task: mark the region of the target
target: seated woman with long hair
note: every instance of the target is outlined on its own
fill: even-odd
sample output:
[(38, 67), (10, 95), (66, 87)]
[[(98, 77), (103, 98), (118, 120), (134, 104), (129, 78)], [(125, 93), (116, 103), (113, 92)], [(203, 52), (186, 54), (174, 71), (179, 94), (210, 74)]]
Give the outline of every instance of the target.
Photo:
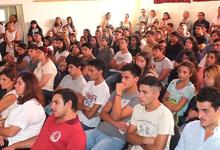
[(146, 76), (150, 76), (149, 75), (157, 77), (157, 75), (155, 71), (155, 70), (152, 69), (151, 64), (152, 54), (151, 56), (150, 52), (140, 52), (140, 54), (139, 52), (135, 58), (135, 63), (140, 67), (142, 72), (141, 71), (141, 75), (140, 77), (142, 78)]
[(186, 61), (185, 61), (181, 63), (178, 68), (178, 79), (174, 79), (174, 80), (170, 82), (167, 89), (162, 101), (165, 106), (169, 108), (171, 112), (173, 112), (174, 115), (176, 120), (177, 125), (180, 126), (183, 124), (185, 119), (184, 114), (187, 109), (188, 105), (191, 100), (196, 94), (196, 92), (194, 84), (196, 80), (196, 70), (195, 66), (192, 62)]
[(43, 89), (43, 92), (45, 97), (45, 101), (48, 105), (49, 104), (52, 98), (53, 93), (54, 89), (54, 80), (57, 73), (57, 69), (54, 63), (52, 62), (51, 57), (51, 52), (48, 48), (44, 47), (39, 47), (39, 48), (37, 51), (38, 55), (38, 59), (40, 62), (37, 67), (34, 71), (34, 73), (36, 76), (39, 82), (39, 87)]
[(13, 68), (7, 68), (0, 72), (0, 84), (2, 89), (6, 90), (6, 94), (1, 98), (0, 103), (0, 108), (1, 120), (3, 120), (7, 118), (9, 114), (17, 105), (17, 97), (18, 97), (14, 89), (14, 86), (15, 80), (18, 74), (16, 70)]
[[(43, 96), (39, 87), (38, 81), (36, 77), (33, 73), (25, 72), (26, 73), (21, 73), (16, 80), (15, 89), (16, 92), (19, 97), (17, 98), (18, 103), (17, 107), (12, 110), (7, 118), (4, 123), (4, 127), (0, 127), (0, 130), (1, 142), (3, 137), (8, 140), (9, 144), (7, 145), (10, 145), (17, 142), (22, 141), (35, 136), (38, 135), (46, 117), (44, 110), (42, 106), (43, 102)], [(1, 143), (1, 145), (5, 144)]]
[(42, 29), (39, 25), (36, 20), (32, 20), (30, 23), (30, 26), (28, 30), (28, 35), (29, 33), (32, 37), (36, 32), (38, 32), (42, 35), (41, 36), (43, 35)]
[(214, 64), (214, 65), (209, 66), (204, 69), (204, 86), (213, 86), (219, 89), (220, 89), (220, 66), (218, 64)]
[(220, 52), (215, 50), (211, 50), (211, 51), (207, 53), (207, 59), (206, 57), (205, 67), (199, 67), (198, 70), (198, 81), (200, 86), (203, 87), (204, 85), (205, 84), (203, 78), (204, 80), (204, 71), (206, 67), (211, 66), (217, 64), (215, 65), (220, 65)]

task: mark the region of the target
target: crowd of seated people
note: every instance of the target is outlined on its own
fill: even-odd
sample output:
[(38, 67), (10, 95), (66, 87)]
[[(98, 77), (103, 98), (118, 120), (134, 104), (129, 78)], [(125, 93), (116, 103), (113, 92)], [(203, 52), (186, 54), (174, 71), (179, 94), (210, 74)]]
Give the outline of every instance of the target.
[(0, 145), (4, 150), (23, 149), (29, 148), (50, 150), (54, 149), (67, 150), (119, 150), (123, 149), (140, 150), (151, 149), (166, 150), (170, 149), (183, 150), (211, 149), (212, 150), (220, 150), (220, 66), (220, 7), (218, 7), (218, 13), (211, 22), (206, 21), (204, 12), (198, 12), (198, 20), (190, 20), (190, 11), (184, 11), (179, 27), (174, 27), (174, 21), (168, 12), (164, 12), (162, 20), (157, 16), (155, 10), (151, 10), (148, 17), (145, 10), (141, 8), (141, 14), (138, 18), (138, 22), (133, 27), (129, 19), (129, 14), (125, 14), (125, 17), (117, 28), (111, 25), (111, 13), (107, 11), (101, 24), (97, 26), (95, 33), (91, 33), (89, 28), (83, 30), (83, 35), (79, 35), (70, 16), (66, 18), (65, 24), (60, 17), (56, 17), (53, 25), (49, 31), (44, 31), (35, 19), (31, 21), (26, 37), (24, 38), (16, 15), (11, 15), (9, 21), (6, 25), (0, 24), (0, 52), (1, 56), (0, 69)]

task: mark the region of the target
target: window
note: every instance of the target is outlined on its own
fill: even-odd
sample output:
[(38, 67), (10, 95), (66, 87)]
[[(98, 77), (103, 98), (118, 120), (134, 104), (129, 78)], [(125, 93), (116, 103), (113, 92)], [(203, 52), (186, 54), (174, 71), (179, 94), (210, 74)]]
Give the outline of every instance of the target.
[(0, 22), (5, 22), (6, 21), (6, 17), (5, 10), (4, 9), (0, 9)]

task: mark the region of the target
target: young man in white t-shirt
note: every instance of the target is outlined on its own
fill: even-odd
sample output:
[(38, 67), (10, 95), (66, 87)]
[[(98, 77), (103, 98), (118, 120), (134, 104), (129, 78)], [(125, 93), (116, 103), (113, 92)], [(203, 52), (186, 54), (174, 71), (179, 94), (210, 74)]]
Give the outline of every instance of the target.
[(107, 74), (109, 74), (107, 78), (106, 77), (106, 82), (109, 86), (112, 91), (114, 90), (114, 84), (115, 84), (120, 73), (120, 69), (125, 65), (132, 62), (132, 56), (128, 50), (128, 39), (124, 38), (121, 38), (119, 41), (119, 45), (120, 51), (118, 51), (110, 62), (109, 64), (110, 72)]
[(119, 41), (119, 43), (120, 51), (117, 52), (112, 60), (111, 60), (109, 65), (111, 69), (109, 70), (112, 72), (120, 72), (118, 71), (122, 68), (121, 67), (128, 63), (131, 63), (132, 59), (132, 57), (129, 51), (128, 50), (128, 39), (124, 38), (121, 38)]
[(86, 81), (83, 76), (81, 71), (82, 67), (82, 58), (80, 58), (76, 56), (70, 56), (66, 61), (68, 65), (68, 70), (69, 74), (68, 74), (62, 79), (60, 83), (56, 89), (56, 92), (58, 89), (67, 88), (71, 89), (78, 93), (82, 93), (83, 88), (86, 86)]
[(103, 75), (105, 68), (104, 62), (98, 59), (94, 59), (88, 63), (88, 74), (91, 81), (87, 82), (87, 83), (82, 92), (82, 95), (79, 96), (78, 105), (79, 112), (78, 110), (77, 113), (81, 122), (82, 126), (84, 130), (88, 130), (96, 127), (99, 125), (100, 119), (99, 114), (104, 106), (108, 100), (110, 96), (109, 88), (105, 81), (103, 77)]
[(154, 149), (169, 150), (169, 146), (171, 135), (175, 134), (174, 133), (174, 121), (173, 116), (169, 109), (160, 102), (158, 98), (162, 87), (162, 83), (155, 77), (151, 76), (148, 76), (143, 78), (140, 82), (139, 89), (139, 102), (141, 103), (135, 106), (132, 114), (131, 121), (130, 125), (127, 131), (127, 140), (133, 145), (131, 149), (132, 150)]
[(126, 132), (130, 121), (133, 108), (138, 102), (138, 91), (137, 84), (141, 71), (140, 67), (137, 64), (131, 63), (127, 64), (121, 68), (121, 74), (122, 78), (120, 83), (117, 83), (115, 92), (114, 90), (111, 95), (108, 101), (100, 114), (101, 119), (103, 120), (98, 127), (92, 130), (86, 131), (87, 139), (87, 150), (93, 149), (94, 150), (121, 150), (126, 142)]

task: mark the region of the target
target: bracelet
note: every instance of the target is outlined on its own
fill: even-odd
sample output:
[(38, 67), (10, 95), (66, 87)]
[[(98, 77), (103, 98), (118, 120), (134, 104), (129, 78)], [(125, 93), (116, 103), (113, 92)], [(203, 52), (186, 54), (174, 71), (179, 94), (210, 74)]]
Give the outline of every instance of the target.
[(115, 96), (123, 97), (122, 96), (122, 95), (116, 94)]

